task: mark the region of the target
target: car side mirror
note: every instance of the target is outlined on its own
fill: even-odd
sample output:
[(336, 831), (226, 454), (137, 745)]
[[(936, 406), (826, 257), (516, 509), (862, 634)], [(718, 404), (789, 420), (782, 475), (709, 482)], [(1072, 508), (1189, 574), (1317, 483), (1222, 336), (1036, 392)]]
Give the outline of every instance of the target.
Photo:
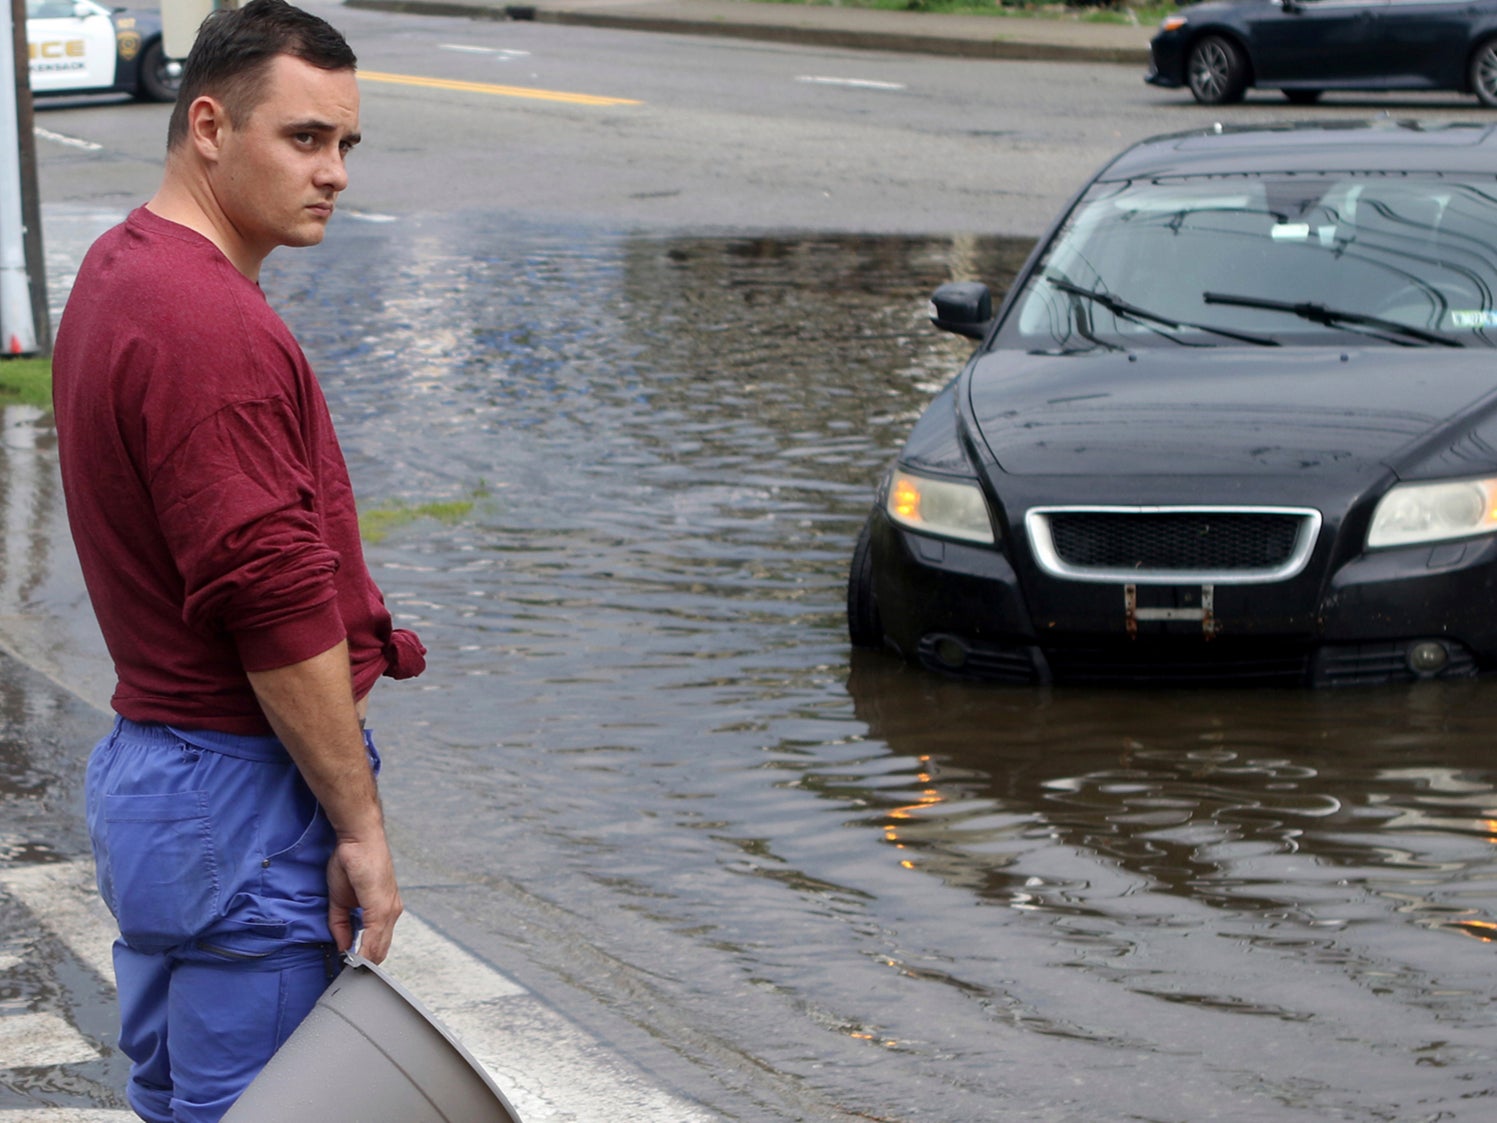
[(993, 321), (992, 299), (988, 287), (980, 282), (950, 282), (937, 287), (930, 300), (928, 314), (932, 323), (940, 329), (979, 340), (985, 337)]

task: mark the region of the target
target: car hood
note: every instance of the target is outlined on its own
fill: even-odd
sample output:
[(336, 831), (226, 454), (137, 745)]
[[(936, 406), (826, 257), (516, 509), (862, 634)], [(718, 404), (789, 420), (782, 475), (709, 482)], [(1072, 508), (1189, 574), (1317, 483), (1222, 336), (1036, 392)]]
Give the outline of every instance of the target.
[[(999, 468), (1012, 475), (1109, 476), (1255, 475), (1312, 473), (1359, 474), (1390, 467), (1398, 472), (1424, 460), (1463, 459), (1457, 446), (1475, 423), (1490, 413), (1497, 388), (1497, 359), (1489, 349), (1372, 348), (1318, 348), (1150, 350), (1131, 353), (1101, 352), (1062, 356), (995, 350), (975, 359), (967, 386), (974, 420)], [(1494, 457), (1490, 451), (1470, 471), (1490, 471)]]

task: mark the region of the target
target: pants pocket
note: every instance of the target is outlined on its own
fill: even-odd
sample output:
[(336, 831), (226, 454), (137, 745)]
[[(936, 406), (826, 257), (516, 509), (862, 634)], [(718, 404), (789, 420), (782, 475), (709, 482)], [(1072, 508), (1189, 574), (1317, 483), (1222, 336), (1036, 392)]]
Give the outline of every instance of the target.
[(155, 951), (182, 944), (209, 926), (221, 913), (221, 879), (206, 791), (190, 791), (166, 794), (106, 795), (103, 802), (105, 857), (109, 871), (107, 902), (128, 945), (141, 951)]
[(266, 857), (261, 887), (269, 899), (316, 900), (325, 911), (327, 891), (327, 869), (336, 841), (336, 836), (322, 809), (307, 791), (306, 800), (288, 801), (286, 814), (277, 825), (292, 830), (299, 829), (290, 844)]

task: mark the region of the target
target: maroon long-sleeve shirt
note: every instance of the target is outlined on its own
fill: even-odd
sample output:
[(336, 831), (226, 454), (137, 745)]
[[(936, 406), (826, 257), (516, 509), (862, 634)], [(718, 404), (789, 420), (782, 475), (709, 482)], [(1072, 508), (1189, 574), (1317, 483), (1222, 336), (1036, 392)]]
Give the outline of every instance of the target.
[(54, 401), (68, 514), (85, 581), (118, 677), (113, 708), (128, 719), (247, 734), (270, 733), (245, 673), (295, 664), (348, 639), (355, 697), (362, 697), (382, 673), (404, 678), (422, 671), (424, 650), (411, 632), (396, 629), (363, 559), (352, 488), (321, 389), (299, 346), (259, 290), (204, 237), (140, 207), (93, 245), (82, 264), (59, 328), (53, 359)]

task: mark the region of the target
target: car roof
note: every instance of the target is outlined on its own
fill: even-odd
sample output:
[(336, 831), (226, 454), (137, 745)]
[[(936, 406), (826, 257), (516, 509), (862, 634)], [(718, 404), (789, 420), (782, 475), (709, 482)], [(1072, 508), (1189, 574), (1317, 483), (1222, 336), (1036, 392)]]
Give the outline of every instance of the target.
[(1387, 118), (1368, 121), (1295, 122), (1278, 125), (1222, 126), (1149, 138), (1126, 150), (1096, 176), (1098, 183), (1163, 176), (1274, 173), (1354, 172), (1497, 173), (1497, 125), (1473, 123), (1425, 123)]

